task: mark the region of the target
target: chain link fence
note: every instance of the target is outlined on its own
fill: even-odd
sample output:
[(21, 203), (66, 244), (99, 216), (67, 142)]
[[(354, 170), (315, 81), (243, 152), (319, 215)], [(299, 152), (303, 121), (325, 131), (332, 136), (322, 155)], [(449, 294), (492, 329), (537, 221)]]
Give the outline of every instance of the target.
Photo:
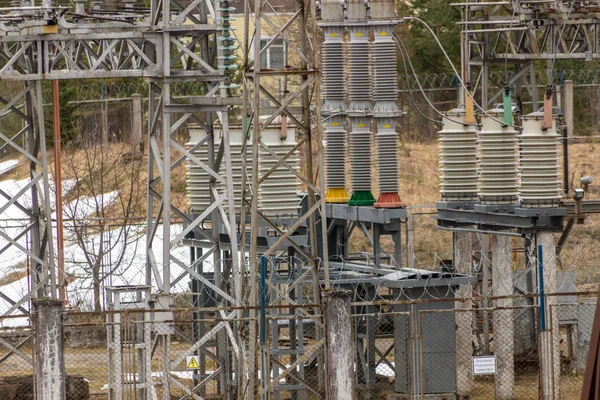
[[(94, 313), (70, 312), (63, 313), (63, 341), (67, 399), (149, 399), (154, 398), (189, 399), (211, 398), (234, 399), (251, 385), (256, 385), (257, 398), (284, 399), (323, 399), (327, 383), (324, 333), (327, 327), (319, 307), (268, 305), (263, 321), (257, 308), (234, 309), (220, 308), (176, 308), (166, 311), (135, 308)], [(488, 399), (506, 398), (538, 399), (547, 376), (553, 377), (554, 389), (562, 400), (579, 398), (593, 323), (596, 293), (586, 293), (548, 294), (550, 320), (546, 331), (550, 336), (550, 349), (544, 350), (539, 319), (540, 308), (534, 295), (509, 296), (513, 305), (499, 305), (504, 298), (488, 297), (488, 308), (481, 307), (481, 297), (473, 297), (469, 307), (456, 306), (466, 300), (451, 297), (425, 300), (360, 301), (351, 304), (351, 322), (354, 399), (401, 399), (418, 397)], [(20, 316), (0, 318), (0, 399), (33, 399), (36, 344), (32, 323), (35, 313)], [(250, 356), (252, 329), (256, 329), (256, 369), (239, 363)], [(525, 300), (534, 300), (534, 304), (524, 305)]]

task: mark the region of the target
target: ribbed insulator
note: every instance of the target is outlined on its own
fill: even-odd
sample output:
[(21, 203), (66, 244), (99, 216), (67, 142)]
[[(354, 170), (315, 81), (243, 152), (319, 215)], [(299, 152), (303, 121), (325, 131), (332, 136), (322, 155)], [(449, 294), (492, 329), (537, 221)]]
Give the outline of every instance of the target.
[(220, 6), (217, 10), (221, 15), (216, 19), (221, 24), (217, 29), (219, 34), (217, 38), (219, 43), (218, 50), (222, 53), (217, 57), (219, 63), (218, 68), (224, 71), (225, 76), (225, 80), (219, 87), (223, 89), (231, 89), (239, 87), (232, 82), (234, 78), (234, 72), (237, 68), (236, 60), (237, 60), (236, 49), (234, 38), (231, 33), (236, 29), (230, 23), (236, 20), (230, 15), (236, 9), (232, 7), (231, 8), (229, 0), (219, 0)]
[[(200, 213), (210, 206), (210, 198), (209, 175), (207, 172), (195, 163), (188, 161), (187, 164), (188, 168), (187, 175), (187, 196), (190, 203), (190, 207), (192, 212)], [(190, 150), (199, 142), (205, 139), (208, 133), (198, 126), (189, 126), (190, 140), (186, 145), (187, 149)], [(208, 165), (208, 148), (205, 143), (192, 152), (194, 156), (204, 163)]]
[(369, 51), (370, 45), (368, 39), (368, 26), (350, 26), (350, 40), (348, 44), (348, 99), (350, 103), (348, 107), (348, 111), (365, 111), (371, 109), (371, 90), (372, 92), (369, 62)]
[[(260, 210), (267, 216), (292, 217), (297, 217), (299, 209), (298, 182), (296, 177), (289, 169), (281, 165), (260, 185), (261, 191), (261, 203)], [(292, 150), (296, 145), (295, 134), (295, 128), (288, 126), (287, 131), (287, 136), (282, 140), (281, 130), (268, 128), (263, 131), (261, 139), (264, 144), (280, 158), (282, 158)], [(259, 169), (262, 177), (277, 164), (278, 160), (261, 147), (260, 152), (260, 164)], [(298, 153), (296, 151), (284, 161), (297, 171), (299, 167), (299, 160)]]
[(488, 112), (492, 116), (483, 115), (481, 128), (478, 135), (480, 154), (480, 173), (478, 189), (478, 196), (481, 204), (516, 204), (518, 191), (517, 186), (517, 133), (512, 126), (503, 126), (502, 122), (503, 114)]
[(322, 81), (323, 110), (328, 111), (334, 111), (344, 109), (345, 93), (344, 63), (343, 34), (343, 27), (323, 27), (325, 40), (322, 46), (322, 61), (321, 65)]
[(372, 134), (370, 130), (370, 122), (368, 117), (350, 117), (352, 129), (350, 133), (350, 161), (351, 173), (352, 191), (370, 191), (372, 182), (371, 175), (371, 156)]
[(397, 140), (398, 136), (395, 130), (396, 119), (392, 117), (381, 117), (375, 118), (377, 125), (377, 141), (378, 157), (379, 179), (379, 193), (398, 193), (398, 167)]
[(447, 201), (477, 201), (477, 180), (478, 170), (477, 147), (477, 134), (476, 127), (466, 124), (464, 110), (456, 109), (446, 113), (447, 119), (443, 118), (443, 128), (439, 133), (440, 167), (441, 176), (440, 191), (443, 199)]
[[(192, 161), (188, 161), (187, 186), (187, 196), (190, 202), (192, 212), (201, 213), (210, 205), (210, 175), (202, 168)], [(242, 190), (242, 155), (243, 133), (243, 129), (229, 129), (234, 194), (236, 211), (240, 213), (240, 209)], [(196, 126), (190, 126), (189, 130), (190, 134), (190, 141), (186, 145), (189, 150), (197, 143), (205, 138), (207, 134), (204, 130)], [(206, 165), (209, 165), (208, 158), (208, 144), (203, 144), (191, 153)], [(250, 145), (246, 145), (247, 163), (247, 179), (248, 191), (252, 181), (252, 150)], [(221, 142), (221, 138), (216, 135), (214, 141), (215, 154)], [(226, 187), (219, 182), (217, 189), (219, 193), (224, 193)], [(261, 198), (259, 193), (259, 207)]]
[(396, 45), (393, 39), (393, 25), (373, 26), (374, 41), (372, 42), (371, 63), (373, 71), (372, 79), (374, 107), (374, 111), (396, 111), (398, 108), (396, 104), (398, 93), (397, 89), (398, 85), (397, 80), (397, 56)]
[(557, 207), (561, 198), (561, 188), (558, 169), (557, 140), (558, 136), (556, 128), (556, 120), (553, 121), (552, 128), (543, 130), (543, 113), (535, 113), (523, 117), (523, 133), (519, 136), (520, 142), (520, 167), (521, 175), (520, 202), (523, 207)]
[(346, 164), (345, 157), (346, 135), (344, 127), (344, 117), (340, 116), (336, 116), (331, 118), (325, 122), (326, 132), (325, 130), (326, 150), (326, 156), (325, 163), (327, 186), (329, 188), (345, 188)]

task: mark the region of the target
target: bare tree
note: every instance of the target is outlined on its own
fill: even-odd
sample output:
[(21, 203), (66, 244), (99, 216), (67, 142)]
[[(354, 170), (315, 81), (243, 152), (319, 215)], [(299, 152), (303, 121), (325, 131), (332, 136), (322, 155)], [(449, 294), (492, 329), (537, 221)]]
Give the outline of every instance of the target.
[[(143, 170), (144, 163), (140, 154), (134, 153), (129, 145), (121, 144), (107, 144), (99, 140), (92, 145), (75, 150), (68, 150), (63, 159), (63, 169), (66, 179), (73, 179), (74, 183), (65, 200), (65, 233), (79, 246), (84, 260), (70, 260), (66, 257), (65, 262), (77, 263), (81, 266), (84, 276), (92, 276), (93, 308), (97, 311), (101, 310), (101, 284), (108, 276), (131, 267), (132, 258), (127, 256), (131, 246), (136, 245), (139, 238), (138, 228), (134, 224), (137, 220), (136, 216), (143, 215), (144, 188), (140, 174)], [(110, 265), (105, 266), (106, 258), (110, 258)]]

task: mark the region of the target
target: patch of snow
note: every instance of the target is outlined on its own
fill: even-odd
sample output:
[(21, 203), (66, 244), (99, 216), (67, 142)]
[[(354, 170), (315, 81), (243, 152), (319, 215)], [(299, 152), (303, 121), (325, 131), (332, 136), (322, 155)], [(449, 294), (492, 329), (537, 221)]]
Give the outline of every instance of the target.
[(7, 160), (9, 161), (0, 162), (0, 174), (4, 174), (4, 173), (8, 172), (16, 167), (19, 163), (19, 161), (17, 160)]

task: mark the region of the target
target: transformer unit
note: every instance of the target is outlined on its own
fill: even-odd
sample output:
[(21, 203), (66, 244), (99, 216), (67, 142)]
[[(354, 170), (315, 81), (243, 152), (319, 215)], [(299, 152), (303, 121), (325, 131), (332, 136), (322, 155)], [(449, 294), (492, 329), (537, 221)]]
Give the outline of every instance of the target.
[[(209, 181), (210, 175), (201, 167), (188, 159), (187, 188), (187, 196), (190, 201), (191, 211), (195, 213), (202, 213), (211, 204), (210, 199), (210, 190)], [(237, 127), (233, 126), (229, 131), (233, 176), (234, 195), (236, 208), (236, 212), (240, 212), (241, 199), (242, 193), (242, 159), (243, 131), (242, 126)], [(188, 149), (192, 149), (195, 145), (203, 140), (208, 136), (207, 132), (198, 125), (189, 124), (189, 130), (190, 140), (186, 145)], [(203, 144), (191, 153), (202, 162), (208, 166), (208, 144)], [(251, 183), (252, 175), (252, 159), (251, 143), (246, 144), (248, 183)], [(214, 144), (214, 152), (218, 151), (219, 146), (222, 140), (220, 132), (217, 130), (215, 135)], [(218, 193), (224, 193), (225, 189), (224, 184), (218, 184)]]
[[(261, 212), (268, 216), (297, 217), (299, 209), (298, 182), (294, 174), (281, 163), (260, 186), (258, 205)], [(209, 183), (210, 175), (201, 167), (192, 161), (188, 159), (187, 188), (187, 195), (192, 213), (202, 213), (210, 204), (210, 187)], [(295, 136), (295, 126), (289, 126), (281, 119), (277, 119), (262, 132), (261, 140), (278, 158), (282, 158), (296, 145)], [(242, 152), (244, 140), (244, 130), (241, 125), (231, 125), (229, 131), (233, 177), (233, 183), (236, 212), (240, 212), (242, 193)], [(278, 163), (277, 158), (261, 147), (260, 152), (259, 166), (260, 176), (264, 175)], [(204, 140), (207, 136), (207, 132), (198, 125), (189, 124), (189, 130), (190, 140), (186, 145), (188, 149), (193, 149), (196, 144)], [(249, 193), (252, 183), (252, 153), (251, 140), (247, 140), (246, 147), (247, 163), (246, 167), (247, 179), (246, 186)], [(192, 151), (193, 156), (208, 166), (208, 145), (205, 143)], [(299, 161), (297, 151), (285, 160), (285, 163), (295, 170), (299, 169)], [(214, 152), (217, 152), (222, 139), (221, 134), (217, 128), (214, 141)], [(218, 183), (218, 193), (224, 193), (225, 189), (224, 184)]]
[(480, 160), (481, 166), (478, 189), (478, 196), (481, 204), (490, 205), (502, 204), (507, 206), (516, 204), (518, 192), (517, 183), (517, 132), (514, 127), (505, 125), (502, 121), (504, 111), (499, 109), (493, 109), (481, 116), (481, 128), (478, 134), (479, 138)]
[(520, 136), (520, 174), (521, 178), (520, 197), (520, 205), (525, 208), (558, 207), (561, 198), (560, 183), (558, 174), (557, 145), (557, 137), (556, 120), (553, 120), (552, 127), (547, 129), (543, 129), (543, 113), (537, 112), (522, 117), (523, 132)]

